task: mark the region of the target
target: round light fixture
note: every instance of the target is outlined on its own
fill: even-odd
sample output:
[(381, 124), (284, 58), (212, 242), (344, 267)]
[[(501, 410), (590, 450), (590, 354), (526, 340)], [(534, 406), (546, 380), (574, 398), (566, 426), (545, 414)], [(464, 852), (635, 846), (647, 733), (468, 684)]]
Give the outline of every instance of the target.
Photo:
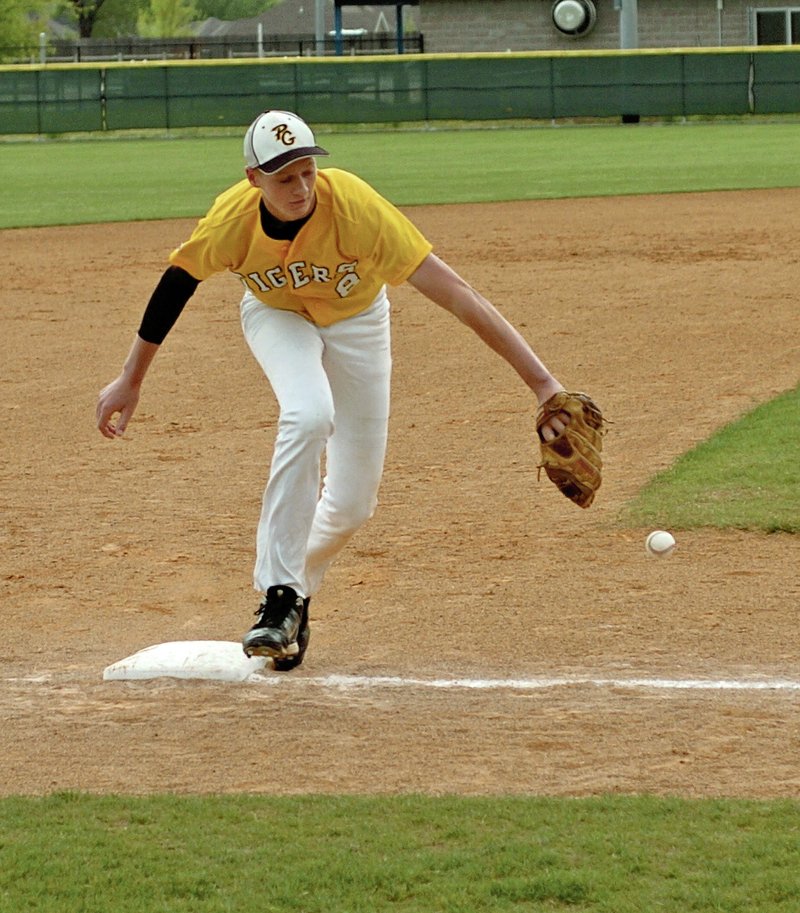
[(574, 38), (583, 37), (591, 31), (596, 22), (596, 10), (593, 0), (555, 0), (552, 9), (552, 18), (554, 26), (565, 36)]

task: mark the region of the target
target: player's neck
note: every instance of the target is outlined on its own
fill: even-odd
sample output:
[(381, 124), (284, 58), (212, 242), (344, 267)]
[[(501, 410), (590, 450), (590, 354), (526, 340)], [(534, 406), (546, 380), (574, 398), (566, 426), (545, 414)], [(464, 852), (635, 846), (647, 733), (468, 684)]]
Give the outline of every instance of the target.
[(279, 219), (268, 210), (263, 200), (260, 203), (260, 216), (262, 229), (267, 236), (275, 240), (293, 240), (297, 235), (301, 229), (313, 214), (313, 210), (301, 219), (290, 221), (284, 221)]

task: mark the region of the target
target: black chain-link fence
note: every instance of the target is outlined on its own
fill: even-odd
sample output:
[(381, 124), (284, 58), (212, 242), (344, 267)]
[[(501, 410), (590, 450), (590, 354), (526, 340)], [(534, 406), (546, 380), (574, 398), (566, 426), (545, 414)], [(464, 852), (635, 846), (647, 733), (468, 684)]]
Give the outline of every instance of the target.
[(338, 37), (330, 34), (321, 39), (311, 35), (294, 35), (254, 37), (241, 36), (151, 39), (135, 37), (110, 39), (84, 39), (76, 41), (48, 40), (34, 46), (5, 47), (0, 44), (0, 63), (53, 63), (154, 60), (191, 60), (307, 56), (326, 56), (416, 53), (424, 52), (423, 34), (412, 33), (401, 35), (387, 32), (361, 34), (345, 33)]

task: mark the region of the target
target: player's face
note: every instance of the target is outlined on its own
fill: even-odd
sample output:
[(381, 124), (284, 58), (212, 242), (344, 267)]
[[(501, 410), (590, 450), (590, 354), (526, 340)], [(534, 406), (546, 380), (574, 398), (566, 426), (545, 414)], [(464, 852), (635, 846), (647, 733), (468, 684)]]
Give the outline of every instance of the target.
[(271, 214), (282, 221), (292, 221), (303, 218), (312, 212), (315, 204), (315, 185), (317, 174), (316, 160), (312, 157), (296, 160), (278, 172), (271, 175), (257, 169), (247, 171), (250, 183), (260, 189), (266, 205)]

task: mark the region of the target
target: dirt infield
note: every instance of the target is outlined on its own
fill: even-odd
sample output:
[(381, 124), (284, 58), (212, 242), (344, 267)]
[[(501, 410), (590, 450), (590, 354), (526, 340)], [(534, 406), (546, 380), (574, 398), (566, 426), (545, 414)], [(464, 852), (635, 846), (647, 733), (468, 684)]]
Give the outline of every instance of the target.
[[(582, 512), (536, 476), (531, 398), (511, 370), (446, 315), (407, 287), (393, 291), (395, 376), (391, 439), (379, 511), (335, 566), (312, 607), (312, 643), (304, 667), (271, 683), (232, 685), (196, 682), (103, 683), (103, 667), (147, 645), (174, 640), (237, 640), (251, 623), (253, 536), (275, 423), (272, 395), (239, 335), (237, 280), (221, 276), (202, 285), (157, 359), (126, 442), (106, 442), (92, 424), (96, 393), (118, 370), (166, 255), (191, 230), (191, 221), (4, 231), (2, 241), (2, 524), (0, 534), (3, 625), (0, 700), (2, 795), (74, 789), (98, 792), (368, 792), (593, 794), (611, 792), (772, 797), (800, 795), (800, 690), (628, 687), (630, 679), (799, 682), (800, 538), (739, 532), (679, 532), (677, 552), (665, 561), (645, 556), (644, 531), (622, 525), (619, 511), (649, 477), (720, 426), (798, 382), (799, 190), (774, 191), (415, 208), (410, 212), (444, 257), (493, 299), (522, 330), (564, 383), (591, 390), (615, 424), (607, 439), (607, 476), (595, 506)], [(548, 687), (430, 687), (429, 681), (560, 679)], [(337, 685), (331, 674), (419, 680)]]

